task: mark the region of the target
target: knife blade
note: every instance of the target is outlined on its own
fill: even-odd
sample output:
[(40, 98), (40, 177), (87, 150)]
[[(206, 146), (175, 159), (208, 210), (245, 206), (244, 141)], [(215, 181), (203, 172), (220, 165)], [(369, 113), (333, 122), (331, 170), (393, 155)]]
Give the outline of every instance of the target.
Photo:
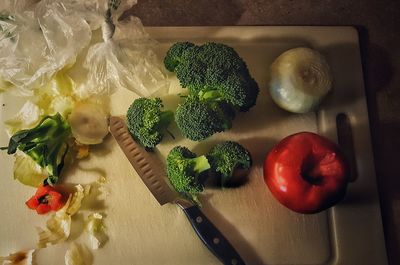
[(133, 139), (127, 127), (124, 119), (120, 117), (112, 116), (109, 123), (110, 128), (110, 132), (117, 142), (131, 164), (157, 201), (162, 205), (169, 203), (175, 203), (181, 207), (196, 233), (205, 245), (223, 264), (236, 265), (241, 265), (245, 263), (239, 254), (225, 237), (208, 218), (204, 214), (197, 205), (185, 199), (170, 185), (166, 176), (166, 171), (163, 164), (155, 153), (148, 152), (139, 144)]

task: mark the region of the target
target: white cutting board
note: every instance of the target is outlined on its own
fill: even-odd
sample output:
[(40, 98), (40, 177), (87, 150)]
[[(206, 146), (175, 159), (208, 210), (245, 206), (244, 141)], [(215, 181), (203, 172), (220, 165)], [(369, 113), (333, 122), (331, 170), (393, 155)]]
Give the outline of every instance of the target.
[[(261, 264), (325, 264), (368, 265), (387, 264), (372, 154), (367, 111), (357, 31), (350, 27), (279, 27), (259, 26), (255, 27), (179, 27), (147, 28), (150, 34), (160, 42), (159, 54), (162, 58), (170, 45), (177, 41), (190, 41), (198, 43), (209, 41), (223, 42), (234, 47), (247, 63), (261, 90), (256, 106), (247, 113), (239, 113), (230, 131), (210, 137), (206, 144), (200, 144), (179, 138), (174, 141), (167, 136), (159, 148), (161, 155), (165, 155), (175, 144), (187, 145), (199, 154), (206, 152), (210, 145), (224, 139), (237, 140), (250, 150), (255, 162), (247, 184), (235, 189), (225, 189), (207, 188), (201, 199), (204, 212), (226, 236), (248, 264), (254, 265)], [(83, 218), (92, 211), (106, 213), (105, 223), (109, 240), (102, 249), (92, 251), (93, 264), (103, 265), (114, 264), (122, 265), (139, 264), (143, 265), (220, 264), (217, 260), (198, 239), (182, 211), (175, 205), (160, 206), (141, 181), (113, 139), (108, 136), (104, 145), (94, 148), (90, 159), (79, 162), (79, 167), (65, 169), (65, 181), (71, 183), (90, 183), (102, 175), (106, 176), (109, 194), (104, 201), (91, 198), (82, 212), (74, 217), (72, 237), (67, 242), (41, 250), (38, 254), (38, 264), (64, 264), (64, 255), (69, 243), (73, 241), (87, 244), (87, 235), (81, 234)], [(281, 205), (274, 199), (264, 183), (261, 163), (269, 149), (283, 137), (301, 131), (317, 132), (337, 142), (336, 117), (338, 113), (347, 113), (352, 126), (358, 175), (358, 179), (350, 184), (346, 198), (334, 208), (315, 215), (303, 215), (292, 212)], [(319, 112), (301, 115), (287, 113), (273, 104), (268, 93), (269, 66), (276, 57), (285, 50), (300, 46), (314, 47), (325, 55), (332, 69), (334, 78), (334, 91), (324, 103)], [(12, 157), (0, 153), (0, 180), (0, 256), (25, 248), (32, 248), (37, 240), (35, 226), (44, 226), (47, 217), (38, 216), (24, 206), (24, 202), (35, 190), (12, 180)], [(112, 96), (112, 115), (123, 115), (136, 96), (128, 91), (119, 91)], [(8, 95), (1, 95), (0, 100), (0, 121), (10, 117), (18, 108), (18, 103)], [(8, 140), (1, 125), (0, 145), (5, 145)], [(178, 91), (180, 86), (172, 74), (172, 91)], [(172, 104), (171, 96), (166, 99), (167, 106)]]

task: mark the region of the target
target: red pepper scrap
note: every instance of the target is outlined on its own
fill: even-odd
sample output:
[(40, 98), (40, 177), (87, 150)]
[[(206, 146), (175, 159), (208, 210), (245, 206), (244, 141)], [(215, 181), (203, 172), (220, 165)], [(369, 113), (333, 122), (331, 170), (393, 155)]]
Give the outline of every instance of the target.
[(51, 211), (56, 211), (62, 208), (62, 206), (66, 203), (63, 201), (63, 197), (61, 193), (57, 191), (54, 187), (48, 185), (44, 186), (42, 184), (37, 190), (34, 196), (31, 197), (26, 203), (29, 209), (35, 210), (39, 214), (45, 214)]

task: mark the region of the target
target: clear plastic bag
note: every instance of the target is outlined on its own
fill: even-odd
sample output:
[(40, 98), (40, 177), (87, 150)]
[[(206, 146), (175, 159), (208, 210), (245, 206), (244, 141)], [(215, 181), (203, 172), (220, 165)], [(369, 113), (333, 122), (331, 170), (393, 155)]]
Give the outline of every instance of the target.
[[(156, 92), (160, 94), (168, 91), (169, 83), (163, 66), (155, 54), (153, 49), (156, 44), (145, 31), (143, 26), (138, 18), (131, 17), (123, 21), (118, 20), (121, 14), (135, 4), (137, 0), (43, 0), (35, 4), (28, 0), (6, 0), (3, 8), (0, 12), (0, 91), (11, 91), (16, 94), (24, 96), (33, 96), (41, 89), (61, 70), (74, 82), (73, 92), (77, 98), (83, 99), (96, 95), (108, 95), (121, 88), (130, 90), (141, 96), (149, 96)], [(98, 38), (99, 33), (102, 37)]]
[(58, 71), (67, 65), (72, 65), (75, 61), (77, 55), (85, 47), (89, 44), (91, 37), (91, 30), (89, 25), (84, 18), (73, 12), (73, 10), (65, 8), (61, 1), (42, 1), (33, 6), (27, 4), (23, 4), (24, 1), (11, 1), (19, 4), (6, 4), (10, 9), (2, 11), (3, 18), (1, 21), (0, 44), (0, 77), (7, 86), (7, 90), (11, 90), (18, 95), (27, 96), (33, 95), (34, 90), (43, 85)]
[(164, 68), (159, 59), (154, 52), (154, 48), (157, 44), (145, 31), (141, 21), (135, 17), (130, 17), (122, 21), (116, 20), (122, 12), (119, 7), (112, 16), (105, 20), (101, 28), (102, 41), (94, 44), (90, 47), (83, 63), (83, 72), (81, 68), (80, 73), (86, 72), (86, 82), (81, 82), (76, 91), (77, 95), (83, 98), (96, 94), (110, 94), (119, 89), (128, 89), (140, 96), (149, 96), (155, 93), (162, 94), (168, 92), (169, 85)]

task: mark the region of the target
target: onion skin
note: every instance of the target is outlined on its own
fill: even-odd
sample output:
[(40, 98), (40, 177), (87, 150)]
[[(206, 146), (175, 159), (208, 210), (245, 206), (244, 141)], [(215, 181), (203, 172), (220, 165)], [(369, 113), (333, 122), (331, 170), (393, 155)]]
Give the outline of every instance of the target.
[(324, 57), (318, 52), (312, 49), (303, 47), (299, 47), (287, 51), (283, 53), (275, 60), (271, 66), (271, 76), (269, 89), (271, 97), (278, 106), (290, 112), (299, 113), (305, 113), (316, 110), (322, 101), (331, 90), (333, 80), (330, 68)]

